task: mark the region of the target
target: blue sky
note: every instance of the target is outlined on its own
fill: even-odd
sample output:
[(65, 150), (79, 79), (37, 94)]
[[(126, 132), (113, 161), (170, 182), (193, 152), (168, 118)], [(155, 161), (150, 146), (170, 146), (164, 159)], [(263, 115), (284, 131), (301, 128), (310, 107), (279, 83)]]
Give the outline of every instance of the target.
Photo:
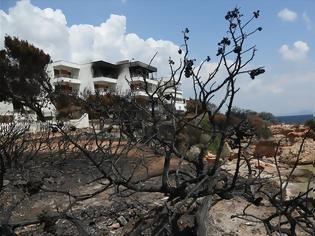
[[(254, 25), (263, 27), (263, 31), (253, 37), (250, 43), (257, 45), (258, 51), (253, 65), (265, 65), (266, 73), (255, 81), (245, 80), (240, 83), (241, 91), (235, 105), (260, 111), (270, 111), (276, 114), (285, 114), (315, 110), (315, 0), (287, 0), (267, 1), (259, 0), (191, 1), (183, 0), (179, 1), (161, 0), (157, 1), (143, 0), (92, 0), (88, 1), (78, 0), (33, 0), (18, 7), (15, 0), (0, 0), (0, 6), (2, 10), (1, 27), (1, 36), (6, 33), (22, 37), (43, 48), (58, 59), (82, 60), (100, 58), (117, 60), (127, 56), (143, 60), (150, 57), (149, 53), (143, 56), (140, 47), (145, 46), (153, 50), (160, 49), (161, 53), (156, 66), (161, 67), (161, 73), (167, 73), (165, 67), (161, 61), (167, 61), (168, 56), (173, 56), (172, 50), (182, 43), (181, 30), (188, 26), (190, 30), (190, 46), (191, 56), (197, 59), (202, 59), (209, 55), (215, 59), (217, 43), (225, 34), (226, 28), (225, 13), (236, 6), (240, 7), (245, 16), (250, 16), (254, 10), (260, 9), (262, 15)], [(110, 42), (115, 43), (114, 34), (119, 38), (126, 37), (128, 46), (121, 44), (110, 48)], [(69, 54), (64, 52), (68, 47), (62, 44), (65, 40), (71, 42)], [(57, 23), (49, 22), (45, 25), (47, 17), (58, 18)], [(103, 33), (99, 33), (101, 26), (105, 21), (110, 29), (106, 28)], [(85, 53), (81, 52), (83, 46), (90, 47), (89, 43), (95, 45)], [(191, 93), (189, 85), (184, 85), (185, 92), (189, 97)], [(46, 17), (42, 27), (39, 23), (40, 17)], [(108, 45), (98, 45), (100, 40), (108, 41)], [(69, 34), (69, 38), (63, 38), (58, 34)], [(43, 10), (51, 7), (51, 12)]]

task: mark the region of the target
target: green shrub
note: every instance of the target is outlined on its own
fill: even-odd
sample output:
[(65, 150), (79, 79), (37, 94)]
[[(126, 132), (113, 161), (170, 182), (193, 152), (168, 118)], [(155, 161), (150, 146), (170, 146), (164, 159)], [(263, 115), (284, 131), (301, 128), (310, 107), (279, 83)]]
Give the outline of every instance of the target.
[(251, 115), (247, 117), (249, 118), (248, 119), (250, 124), (253, 128), (256, 136), (259, 138), (267, 139), (271, 137), (272, 135), (272, 133), (268, 126), (269, 122), (267, 122), (260, 117), (261, 116), (255, 115)]
[(306, 123), (304, 125), (312, 129), (313, 130), (315, 130), (315, 119), (313, 118), (314, 119), (310, 119), (304, 122)]

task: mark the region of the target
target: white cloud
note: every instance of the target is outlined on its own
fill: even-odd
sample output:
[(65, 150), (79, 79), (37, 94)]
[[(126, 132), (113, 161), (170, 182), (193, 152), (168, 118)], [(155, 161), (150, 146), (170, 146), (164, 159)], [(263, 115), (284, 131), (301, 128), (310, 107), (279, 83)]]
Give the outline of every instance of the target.
[(309, 30), (313, 29), (312, 28), (312, 22), (310, 18), (305, 11), (302, 16), (304, 21), (306, 25), (306, 28)]
[(302, 41), (297, 41), (293, 44), (293, 48), (291, 48), (286, 44), (282, 45), (279, 50), (279, 52), (281, 55), (283, 59), (287, 60), (296, 61), (305, 59), (310, 48), (309, 47), (307, 43)]
[(178, 46), (170, 41), (152, 39), (154, 38), (143, 39), (135, 33), (126, 33), (126, 17), (119, 15), (112, 15), (104, 22), (97, 26), (85, 24), (80, 24), (67, 26), (66, 18), (62, 11), (49, 8), (43, 9), (33, 6), (29, 0), (18, 1), (14, 7), (9, 9), (8, 14), (0, 9), (0, 20), (2, 26), (0, 30), (0, 48), (3, 47), (3, 41), (5, 34), (18, 37), (28, 41), (51, 55), (53, 60), (69, 60), (75, 62), (86, 62), (90, 60), (106, 60), (113, 63), (122, 60), (130, 59), (139, 60), (148, 63), (157, 51), (158, 53), (152, 64), (158, 67), (159, 74), (164, 75), (170, 73), (168, 62), (169, 57), (172, 57), (175, 62), (179, 61)]
[(278, 11), (278, 16), (281, 20), (286, 21), (292, 22), (296, 20), (298, 17), (297, 13), (286, 8), (284, 9), (279, 12)]
[(297, 68), (291, 71), (286, 70), (281, 72), (272, 70), (269, 65), (268, 70), (266, 74), (254, 80), (239, 80), (238, 84), (241, 88), (236, 98), (236, 106), (238, 106), (258, 111), (267, 111), (272, 112), (275, 114), (288, 114), (303, 110), (314, 110), (314, 103), (315, 95), (314, 91), (315, 83), (315, 72), (313, 67), (305, 72), (305, 68)]
[(55, 10), (48, 8), (43, 10), (30, 4), (30, 1), (18, 1), (15, 7), (9, 9), (8, 15), (0, 9), (0, 19), (1, 25), (0, 36), (1, 38), (0, 43), (0, 47), (3, 47), (3, 43), (4, 35), (6, 34), (18, 37), (29, 41), (38, 47), (45, 49), (45, 51), (59, 58), (67, 58), (69, 54), (68, 53), (69, 43), (67, 39), (69, 35), (68, 29), (66, 25), (66, 19), (61, 10)]

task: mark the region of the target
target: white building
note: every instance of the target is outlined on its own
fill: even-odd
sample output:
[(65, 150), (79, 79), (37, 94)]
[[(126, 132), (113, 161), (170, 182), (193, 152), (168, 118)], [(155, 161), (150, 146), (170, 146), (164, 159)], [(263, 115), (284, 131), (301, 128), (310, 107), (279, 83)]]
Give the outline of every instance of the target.
[(0, 115), (10, 115), (12, 114), (14, 109), (13, 108), (13, 104), (8, 102), (0, 102)]
[(158, 80), (154, 77), (154, 73), (158, 70), (154, 67), (138, 61), (131, 62), (129, 61), (123, 61), (113, 64), (103, 61), (96, 61), (83, 64), (77, 64), (64, 61), (57, 61), (49, 65), (48, 70), (52, 80), (51, 80), (56, 90), (68, 91), (69, 93), (82, 94), (86, 91), (90, 91), (92, 94), (99, 93), (100, 95), (108, 93), (115, 93), (119, 95), (125, 95), (131, 92), (136, 96), (148, 96), (144, 91), (144, 81), (146, 81), (148, 85), (148, 92), (153, 91), (157, 88)]
[(61, 89), (70, 93), (80, 94), (87, 90), (93, 94), (96, 93), (103, 95), (107, 93), (114, 93), (123, 96), (130, 93), (132, 95), (136, 97), (146, 99), (148, 95), (145, 89), (150, 93), (156, 92), (153, 97), (158, 97), (158, 93), (156, 91), (158, 87), (167, 88), (163, 92), (164, 95), (168, 95), (172, 98), (165, 101), (170, 105), (171, 104), (175, 105), (175, 110), (179, 112), (186, 112), (186, 103), (181, 88), (181, 84), (172, 84), (166, 77), (159, 80), (155, 77), (156, 68), (147, 64), (137, 61), (130, 62), (129, 60), (115, 63), (115, 64), (103, 61), (96, 61), (83, 64), (77, 64), (64, 61), (57, 61), (51, 64), (49, 70), (51, 74), (53, 84), (57, 90)]
[(164, 97), (167, 97), (166, 102), (169, 106), (173, 106), (176, 112), (185, 112), (187, 111), (186, 106), (186, 101), (184, 97), (183, 96), (182, 85), (180, 81), (173, 80), (167, 77), (165, 77), (160, 80), (161, 87)]
[[(160, 81), (154, 76), (158, 69), (142, 62), (138, 61), (121, 61), (114, 64), (103, 61), (96, 61), (80, 64), (64, 61), (56, 61), (48, 65), (47, 71), (56, 90), (61, 90), (68, 93), (73, 93), (76, 95), (80, 95), (88, 91), (93, 94), (97, 93), (101, 95), (108, 93), (114, 93), (123, 96), (129, 94), (137, 98), (141, 98), (145, 100), (148, 96), (147, 91), (150, 93), (156, 92), (153, 97), (158, 97), (158, 93), (156, 91), (159, 85), (165, 84), (165, 80)], [(169, 94), (174, 99), (172, 104), (175, 104), (175, 109), (182, 112), (186, 111), (185, 99), (183, 99), (182, 91), (179, 84), (175, 87), (166, 89), (164, 94)], [(14, 110), (12, 104), (8, 103), (0, 103), (0, 115), (11, 113), (12, 114)], [(167, 102), (171, 105), (171, 99)], [(48, 111), (44, 113), (50, 113)]]

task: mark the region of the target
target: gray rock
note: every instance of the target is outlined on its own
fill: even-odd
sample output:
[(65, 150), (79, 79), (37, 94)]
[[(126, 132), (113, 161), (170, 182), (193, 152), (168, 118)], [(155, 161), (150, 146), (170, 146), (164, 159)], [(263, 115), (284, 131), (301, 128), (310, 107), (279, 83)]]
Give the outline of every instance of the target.
[(177, 224), (180, 231), (184, 231), (186, 229), (193, 228), (195, 224), (195, 216), (193, 215), (185, 215), (187, 214), (183, 215), (178, 219)]
[(188, 159), (191, 160), (196, 160), (201, 152), (200, 148), (196, 146), (193, 146), (188, 150), (187, 155)]
[(300, 177), (308, 177), (312, 175), (313, 174), (312, 171), (311, 171), (307, 169), (302, 169), (296, 168), (298, 169), (295, 169), (292, 175), (293, 178)]
[(120, 224), (119, 223), (115, 223), (111, 225), (108, 227), (108, 228), (112, 230), (112, 229), (116, 229), (120, 228)]
[(23, 180), (16, 180), (14, 183), (15, 186), (22, 186), (27, 184), (27, 181)]
[(7, 186), (10, 182), (9, 180), (3, 180), (3, 186)]
[(51, 184), (55, 183), (55, 181), (53, 177), (48, 177), (50, 178), (46, 178), (46, 181), (50, 184)]
[(128, 223), (124, 216), (121, 216), (117, 219), (121, 226), (122, 225), (123, 226), (127, 224)]

